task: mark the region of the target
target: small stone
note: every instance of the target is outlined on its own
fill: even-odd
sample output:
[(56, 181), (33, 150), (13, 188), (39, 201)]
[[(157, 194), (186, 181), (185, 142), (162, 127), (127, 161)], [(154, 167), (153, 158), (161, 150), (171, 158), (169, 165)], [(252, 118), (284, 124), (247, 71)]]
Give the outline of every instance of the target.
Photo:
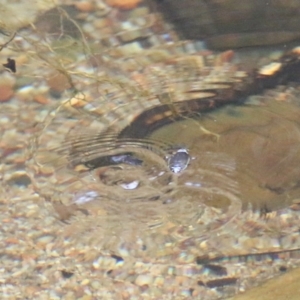
[(132, 30), (125, 32), (121, 34), (120, 33), (121, 40), (125, 43), (135, 40), (137, 40), (137, 39), (142, 37), (143, 34), (141, 30), (139, 29), (135, 29), (137, 30)]
[(90, 280), (88, 279), (84, 279), (81, 281), (81, 285), (88, 285), (90, 282)]
[(146, 16), (150, 14), (150, 11), (148, 7), (139, 7), (135, 9), (130, 13), (130, 16), (133, 18), (138, 17), (142, 17)]
[(93, 3), (89, 1), (84, 1), (80, 2), (75, 2), (74, 4), (76, 8), (82, 12), (90, 12), (94, 10), (95, 8)]
[(96, 28), (101, 29), (99, 28), (104, 28), (108, 26), (109, 26), (109, 22), (108, 19), (102, 18), (94, 20), (93, 25)]
[(153, 276), (144, 274), (139, 274), (141, 275), (138, 275), (135, 281), (135, 284), (139, 286), (149, 285), (152, 284), (153, 280)]
[(98, 281), (92, 281), (91, 283), (91, 287), (96, 290), (99, 290), (101, 287), (101, 283)]
[(7, 238), (5, 241), (6, 244), (19, 244), (20, 241), (18, 241), (20, 240), (13, 237), (9, 237), (11, 238)]
[(31, 85), (27, 85), (18, 89), (16, 92), (17, 97), (23, 101), (30, 101), (34, 96), (35, 92), (35, 88)]
[(45, 105), (50, 103), (49, 99), (43, 95), (37, 95), (34, 97), (34, 101), (40, 104), (41, 104)]
[(34, 285), (31, 285), (23, 287), (25, 288), (25, 292), (27, 296), (35, 297), (34, 296), (37, 292), (38, 294), (39, 288), (39, 287)]
[(278, 72), (282, 65), (280, 62), (273, 62), (269, 64), (265, 66), (264, 66), (259, 70), (259, 74), (263, 76), (271, 76)]
[(53, 74), (52, 76), (48, 78), (47, 82), (49, 86), (51, 89), (52, 90), (56, 92), (61, 93), (66, 90), (70, 88), (70, 83), (65, 75), (58, 73), (57, 74)]
[(0, 85), (0, 102), (4, 102), (9, 101), (14, 94), (14, 92), (12, 88), (12, 86), (8, 85)]
[(78, 299), (79, 300), (91, 300), (94, 298), (90, 295), (84, 295), (84, 296)]
[(13, 185), (21, 187), (26, 187), (30, 185), (31, 184), (31, 180), (29, 176), (23, 171), (18, 171), (13, 174), (7, 179), (7, 183), (10, 185)]
[(165, 286), (164, 285), (164, 281), (165, 283), (164, 277), (160, 276), (157, 276), (154, 280), (154, 286), (159, 287)]
[(118, 8), (124, 10), (129, 10), (134, 8), (142, 1), (140, 0), (106, 0), (107, 4)]
[(37, 243), (42, 244), (48, 244), (53, 241), (54, 237), (51, 235), (45, 235), (43, 236), (42, 236), (37, 239)]

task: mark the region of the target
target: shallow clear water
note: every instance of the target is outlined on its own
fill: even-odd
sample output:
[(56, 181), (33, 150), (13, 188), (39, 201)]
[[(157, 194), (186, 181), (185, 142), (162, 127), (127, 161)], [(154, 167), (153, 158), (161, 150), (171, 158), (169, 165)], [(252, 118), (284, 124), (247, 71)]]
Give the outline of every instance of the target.
[[(1, 73), (3, 83), (13, 86), (13, 96), (3, 101), (1, 115), (1, 174), (3, 199), (11, 199), (11, 209), (1, 211), (5, 223), (14, 220), (18, 225), (12, 225), (14, 235), (28, 233), (28, 247), (36, 243), (35, 235), (42, 234), (42, 242), (37, 242), (41, 262), (51, 258), (51, 266), (58, 266), (59, 272), (67, 266), (78, 268), (74, 281), (79, 282), (93, 278), (101, 281), (101, 288), (89, 286), (95, 298), (110, 294), (112, 299), (121, 299), (119, 291), (115, 292), (115, 287), (128, 291), (127, 299), (146, 299), (216, 299), (238, 293), (280, 273), (282, 269), (299, 265), (299, 251), (291, 251), (300, 248), (299, 226), (300, 100), (298, 82), (280, 85), (243, 100), (239, 105), (227, 105), (204, 112), (200, 111), (194, 115), (161, 127), (145, 139), (118, 140), (118, 133), (146, 110), (158, 105), (170, 105), (168, 110), (153, 115), (142, 124), (150, 125), (166, 117), (177, 116), (187, 107), (176, 106), (173, 102), (211, 97), (248, 84), (252, 69), (277, 59), (282, 53), (282, 48), (241, 50), (216, 53), (203, 48), (203, 42), (179, 42), (175, 32), (142, 4), (132, 11), (112, 8), (97, 0), (95, 6), (86, 11), (79, 7), (69, 6), (51, 10), (34, 22), (35, 26), (20, 29), (7, 48), (1, 52), (5, 63), (7, 57), (16, 57), (18, 73)], [(127, 163), (90, 168), (88, 163), (105, 153), (119, 160), (119, 153), (135, 153), (134, 159)], [(176, 174), (170, 170), (170, 153), (181, 148), (190, 155), (188, 166)], [(7, 260), (17, 261), (10, 247), (4, 246)], [(55, 268), (49, 283), (60, 284)], [(65, 296), (58, 286), (58, 295)], [(21, 258), (20, 265), (26, 264), (25, 259)], [(32, 213), (31, 208), (36, 206), (37, 212)], [(107, 134), (103, 143), (102, 133)], [(24, 208), (18, 211), (24, 200)], [(2, 96), (6, 90), (1, 86)], [(28, 222), (28, 228), (21, 227)]]

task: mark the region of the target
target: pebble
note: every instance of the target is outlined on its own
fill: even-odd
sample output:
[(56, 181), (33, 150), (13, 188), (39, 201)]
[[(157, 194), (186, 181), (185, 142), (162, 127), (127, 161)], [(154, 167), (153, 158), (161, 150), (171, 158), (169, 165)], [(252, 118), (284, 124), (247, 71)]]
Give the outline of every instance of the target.
[(79, 2), (75, 2), (74, 4), (77, 9), (83, 12), (90, 12), (94, 10), (95, 8), (95, 4), (90, 1), (81, 1)]
[(138, 275), (135, 281), (135, 284), (139, 285), (137, 286), (151, 285), (153, 281), (153, 276), (148, 274), (142, 274)]
[(87, 279), (83, 279), (80, 284), (84, 286), (86, 286), (90, 284), (90, 280), (86, 278)]
[(50, 235), (46, 235), (39, 237), (36, 241), (37, 243), (46, 245), (47, 244), (48, 244), (54, 240), (54, 236)]
[(50, 88), (54, 91), (60, 93), (61, 93), (67, 89), (68, 89), (71, 87), (67, 77), (65, 75), (58, 73), (54, 73), (47, 79), (47, 83)]
[(279, 62), (273, 62), (269, 64), (265, 66), (264, 66), (259, 70), (259, 74), (265, 76), (270, 76), (274, 74), (280, 69), (282, 64)]
[(14, 94), (14, 91), (12, 86), (10, 85), (0, 84), (0, 102), (6, 102), (10, 100)]
[(50, 104), (50, 101), (48, 97), (41, 94), (34, 96), (33, 100), (38, 103), (44, 105)]
[(26, 187), (31, 184), (31, 178), (25, 173), (27, 172), (21, 171), (16, 171), (18, 172), (15, 172), (11, 175), (5, 176), (6, 178), (5, 177), (6, 182), (10, 185), (15, 185), (21, 187)]
[(95, 281), (95, 280), (91, 282), (91, 287), (96, 290), (100, 289), (101, 287), (101, 282), (97, 281)]
[(106, 0), (107, 4), (109, 4), (111, 6), (116, 7), (123, 10), (127, 10), (135, 8), (141, 1), (142, 0)]

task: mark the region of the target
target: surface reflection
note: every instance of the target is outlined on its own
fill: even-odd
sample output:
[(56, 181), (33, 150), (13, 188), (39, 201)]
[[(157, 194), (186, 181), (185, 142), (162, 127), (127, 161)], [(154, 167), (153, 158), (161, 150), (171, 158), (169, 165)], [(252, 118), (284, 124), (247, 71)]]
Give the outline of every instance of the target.
[[(1, 256), (0, 294), (3, 299), (160, 299), (190, 299), (215, 300), (236, 294), (300, 265), (299, 219), (300, 215), (299, 180), (299, 102), (300, 47), (291, 48), (285, 42), (299, 39), (299, 1), (223, 0), (81, 0), (32, 0), (14, 1), (0, 0), (0, 182), (0, 234)], [(174, 22), (175, 28), (158, 11), (166, 7), (170, 21), (173, 15), (188, 18), (183, 22)], [(246, 48), (256, 45), (273, 45), (280, 42), (285, 43), (279, 48)], [(199, 32), (201, 40), (190, 41), (185, 32), (193, 36)], [(209, 47), (227, 50), (220, 53)], [(200, 5), (201, 10), (187, 4)]]

